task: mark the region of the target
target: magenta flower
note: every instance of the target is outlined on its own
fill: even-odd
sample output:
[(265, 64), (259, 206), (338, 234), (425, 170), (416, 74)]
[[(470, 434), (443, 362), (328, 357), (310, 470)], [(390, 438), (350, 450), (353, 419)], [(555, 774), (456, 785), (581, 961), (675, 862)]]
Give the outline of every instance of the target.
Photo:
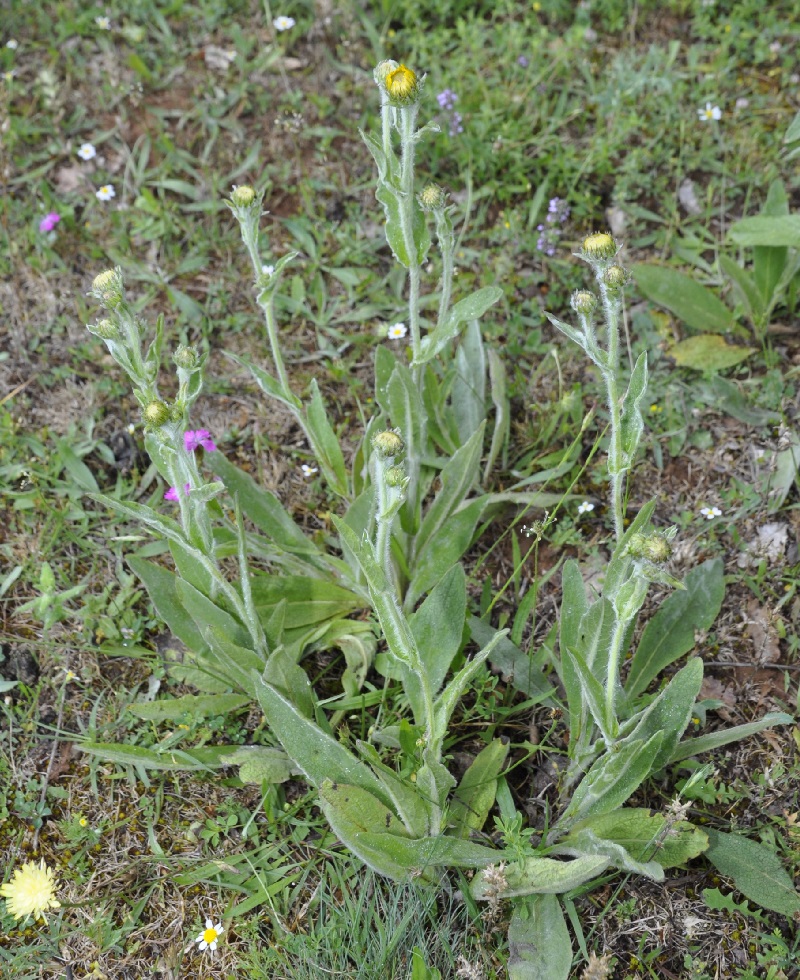
[(52, 231), (59, 222), (60, 222), (61, 218), (59, 214), (54, 212), (50, 212), (39, 222), (39, 231), (43, 233)]
[(201, 429), (199, 430), (189, 430), (184, 433), (184, 444), (187, 452), (192, 452), (200, 446), (208, 452), (214, 452), (217, 448), (208, 430)]
[[(164, 494), (164, 500), (178, 501), (178, 492), (176, 487), (170, 487)], [(188, 482), (184, 486), (184, 496), (188, 497), (191, 488)]]

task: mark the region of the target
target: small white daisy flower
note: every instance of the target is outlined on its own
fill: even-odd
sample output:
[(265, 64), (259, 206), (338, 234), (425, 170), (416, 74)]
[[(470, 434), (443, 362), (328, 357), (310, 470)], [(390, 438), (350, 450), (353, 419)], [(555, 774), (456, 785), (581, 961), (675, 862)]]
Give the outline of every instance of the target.
[(289, 30), (295, 26), (296, 22), (294, 18), (287, 16), (278, 16), (273, 21), (273, 25), (276, 31), (281, 32)]
[(18, 75), (18, 69), (15, 68), (4, 72), (4, 80), (9, 81)]
[(719, 106), (712, 105), (712, 102), (707, 102), (704, 109), (698, 109), (698, 116), (701, 121), (708, 121), (713, 120), (718, 122), (721, 118), (722, 114)]
[(77, 154), (82, 160), (87, 161), (94, 159), (96, 156), (96, 150), (93, 144), (87, 142), (82, 144), (77, 151)]
[(116, 197), (114, 186), (110, 184), (106, 184), (99, 188), (96, 192), (97, 199), (104, 202)]
[(11, 50), (15, 50), (19, 47), (19, 42), (15, 39), (12, 38), (7, 41), (5, 47)]
[(216, 950), (219, 937), (222, 935), (223, 927), (221, 923), (213, 924), (212, 920), (208, 918), (205, 921), (205, 928), (195, 940), (202, 952), (208, 949), (212, 952)]
[(722, 510), (715, 506), (710, 507), (704, 507), (700, 508), (700, 514), (706, 518), (707, 520), (711, 520), (722, 515)]
[(275, 268), (273, 265), (264, 264), (261, 268), (262, 274), (270, 277), (274, 274)]
[(587, 501), (583, 501), (579, 506), (577, 511), (578, 515), (581, 515), (593, 511), (595, 506), (593, 503)]
[(95, 23), (98, 28), (102, 30), (111, 30), (111, 22), (109, 16), (96, 16), (95, 19)]
[(401, 322), (390, 325), (387, 331), (387, 335), (388, 339), (403, 339), (407, 334), (407, 328), (405, 324)]
[(319, 472), (317, 467), (311, 466), (305, 463), (300, 465), (301, 471), (304, 477), (309, 478), (313, 476)]

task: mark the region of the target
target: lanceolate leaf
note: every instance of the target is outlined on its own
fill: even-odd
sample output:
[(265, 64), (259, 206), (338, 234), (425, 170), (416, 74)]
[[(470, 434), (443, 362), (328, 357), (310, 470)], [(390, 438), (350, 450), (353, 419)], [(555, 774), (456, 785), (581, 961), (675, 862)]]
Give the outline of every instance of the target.
[(156, 722), (176, 719), (185, 714), (199, 718), (227, 714), (245, 706), (249, 703), (249, 697), (237, 694), (220, 694), (216, 695), (190, 695), (158, 701), (138, 702), (128, 705), (128, 711), (137, 717)]
[(410, 619), (410, 625), (428, 675), (432, 694), (436, 695), (441, 687), (451, 663), (461, 647), (466, 609), (466, 577), (461, 564), (455, 564), (443, 577)]
[(737, 741), (776, 725), (794, 724), (795, 720), (792, 715), (782, 712), (770, 712), (757, 721), (686, 739), (678, 744), (674, 750), (669, 761), (674, 762), (681, 761)]
[(663, 879), (662, 869), (684, 864), (704, 851), (708, 845), (708, 837), (703, 831), (685, 822), (668, 826), (666, 817), (641, 808), (621, 808), (610, 813), (588, 819), (573, 827), (569, 834), (559, 842), (555, 852), (572, 854), (583, 853), (605, 854), (617, 868), (643, 874), (656, 880)]
[(327, 475), (331, 481), (331, 489), (343, 496), (347, 496), (347, 478), (343, 456), (339, 441), (328, 419), (326, 411), (316, 380), (311, 381), (311, 398), (307, 408), (307, 429), (309, 437), (313, 443), (312, 447), (321, 465), (325, 467)]
[(339, 586), (327, 579), (294, 575), (255, 574), (251, 577), (253, 600), (260, 617), (264, 620), (279, 602), (286, 601), (284, 628), (289, 629), (322, 622), (353, 611), (363, 606), (365, 602), (348, 589)]
[(626, 693), (632, 698), (637, 697), (667, 667), (695, 646), (695, 631), (709, 630), (718, 615), (724, 595), (724, 571), (722, 559), (708, 560), (690, 571), (685, 580), (686, 589), (671, 593), (647, 625), (632, 660), (625, 685)]
[(568, 980), (571, 972), (573, 954), (571, 941), (560, 902), (555, 895), (532, 895), (515, 905), (508, 931), (509, 949), (509, 980)]
[(661, 693), (644, 711), (634, 729), (621, 744), (626, 744), (639, 740), (647, 740), (658, 734), (662, 736), (660, 747), (654, 752), (650, 763), (652, 772), (656, 772), (669, 762), (678, 743), (689, 722), (696, 698), (699, 693), (703, 676), (703, 661), (699, 658), (694, 658), (673, 677)]
[(734, 223), (729, 230), (729, 237), (738, 244), (743, 246), (786, 247), (800, 248), (800, 213), (778, 216), (759, 215), (742, 219)]
[(497, 779), (502, 770), (509, 751), (509, 741), (497, 738), (482, 749), (465, 773), (455, 792), (451, 805), (449, 823), (455, 836), (468, 837), (472, 831), (481, 830), (488, 816), (489, 811), (494, 802), (497, 789)]
[(577, 820), (609, 812), (624, 804), (652, 770), (652, 760), (658, 753), (663, 737), (662, 732), (657, 732), (646, 742), (642, 740), (633, 741), (613, 753), (605, 753), (592, 765), (575, 791), (568, 807), (559, 823), (569, 827)]
[(508, 864), (503, 871), (505, 885), (498, 890), (495, 876), (484, 872), (475, 875), (470, 891), (473, 897), (483, 901), (493, 896), (507, 898), (536, 894), (561, 894), (581, 885), (598, 875), (609, 866), (609, 859), (601, 855), (583, 855), (572, 860), (557, 860), (550, 858), (533, 856), (522, 861)]
[[(322, 808), (333, 830), (352, 851), (373, 869), (396, 880), (408, 880), (422, 876), (431, 881), (437, 867), (485, 867), (500, 859), (502, 853), (477, 843), (446, 836), (410, 838), (389, 809), (383, 808), (374, 800), (368, 804), (361, 796), (362, 808), (355, 806), (355, 797), (348, 802), (343, 801), (344, 796), (350, 795), (348, 787), (325, 781), (320, 790)], [(379, 829), (382, 821), (385, 829)]]
[(300, 529), (285, 510), (275, 495), (258, 485), (252, 477), (228, 461), (220, 451), (209, 455), (209, 464), (231, 493), (237, 495), (244, 514), (251, 520), (256, 527), (274, 542), (278, 549), (300, 555), (317, 556), (320, 550)]
[(391, 807), (391, 799), (378, 779), (365, 764), (359, 760), (337, 740), (328, 735), (315, 723), (301, 714), (291, 702), (259, 678), (254, 679), (257, 695), (270, 727), (290, 756), (314, 786), (319, 787), (327, 779), (358, 786), (370, 793), (386, 805)]
[(435, 357), (459, 332), (462, 323), (479, 319), (488, 308), (502, 298), (502, 290), (495, 286), (487, 286), (478, 290), (454, 305), (445, 321), (422, 340), (419, 357), (414, 362), (415, 366), (423, 364)]
[(669, 310), (693, 330), (711, 333), (725, 333), (733, 330), (736, 324), (731, 311), (717, 298), (716, 294), (689, 276), (669, 267), (645, 264), (636, 264), (631, 268), (637, 285), (646, 298)]
[(715, 830), (706, 829), (710, 842), (706, 855), (720, 873), (731, 878), (736, 888), (749, 899), (766, 908), (792, 918), (800, 911), (800, 898), (791, 879), (774, 850), (766, 845), (755, 842), (737, 834), (730, 834)]

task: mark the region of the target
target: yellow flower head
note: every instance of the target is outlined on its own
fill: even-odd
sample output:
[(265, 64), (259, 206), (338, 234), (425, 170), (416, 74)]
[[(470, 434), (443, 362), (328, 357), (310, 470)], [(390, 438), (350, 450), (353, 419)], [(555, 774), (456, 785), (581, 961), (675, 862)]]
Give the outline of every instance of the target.
[(603, 260), (613, 258), (617, 251), (617, 245), (612, 236), (607, 233), (596, 233), (589, 236), (583, 241), (582, 250), (585, 258), (589, 260)]
[(411, 69), (390, 59), (379, 63), (374, 72), (374, 78), (376, 82), (383, 90), (388, 98), (390, 104), (395, 107), (405, 107), (415, 104), (419, 99), (422, 85), (417, 75)]
[(52, 870), (46, 867), (43, 858), (38, 866), (35, 862), (27, 862), (22, 867), (15, 870), (10, 881), (0, 886), (0, 895), (5, 898), (8, 913), (18, 920), (33, 916), (35, 920), (42, 918), (47, 910), (60, 907), (60, 903), (55, 897), (55, 884)]
[(388, 73), (386, 79), (386, 85), (387, 91), (392, 98), (399, 100), (407, 100), (413, 93), (417, 83), (417, 78), (415, 73), (402, 64)]

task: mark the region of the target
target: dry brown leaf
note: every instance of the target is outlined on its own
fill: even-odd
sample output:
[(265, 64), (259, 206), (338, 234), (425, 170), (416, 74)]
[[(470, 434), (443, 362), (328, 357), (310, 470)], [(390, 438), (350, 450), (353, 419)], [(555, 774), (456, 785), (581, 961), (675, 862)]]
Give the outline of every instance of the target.
[(746, 633), (753, 641), (755, 652), (754, 663), (762, 664), (769, 663), (777, 663), (780, 659), (780, 652), (779, 639), (769, 610), (759, 605), (758, 601), (754, 598), (747, 604), (747, 618)]
[(204, 50), (204, 59), (206, 64), (210, 69), (223, 72), (227, 72), (236, 56), (235, 50), (224, 49), (214, 45), (207, 45)]
[(69, 165), (58, 168), (55, 172), (54, 182), (56, 190), (61, 194), (67, 194), (78, 190), (86, 184), (86, 172), (85, 168), (77, 165)]
[(705, 676), (698, 696), (700, 700), (709, 699), (721, 701), (723, 705), (715, 709), (716, 713), (725, 721), (733, 720), (729, 709), (734, 707), (736, 703), (736, 695), (732, 685), (726, 685), (715, 676)]

